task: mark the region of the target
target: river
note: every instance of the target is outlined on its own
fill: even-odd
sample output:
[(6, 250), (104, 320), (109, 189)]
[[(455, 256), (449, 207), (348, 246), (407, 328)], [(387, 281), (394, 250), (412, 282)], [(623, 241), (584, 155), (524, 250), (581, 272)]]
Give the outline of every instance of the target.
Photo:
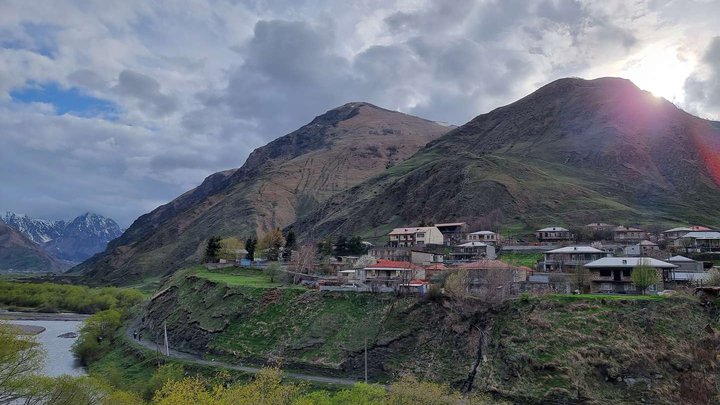
[(78, 332), (83, 322), (78, 320), (52, 320), (44, 319), (42, 320), (12, 320), (6, 321), (11, 324), (27, 325), (44, 327), (46, 330), (35, 336), (36, 341), (41, 344), (46, 353), (42, 374), (52, 377), (67, 374), (75, 376), (85, 375), (85, 371), (80, 364), (74, 357), (71, 351), (71, 347), (77, 338), (63, 338), (57, 336), (69, 332)]

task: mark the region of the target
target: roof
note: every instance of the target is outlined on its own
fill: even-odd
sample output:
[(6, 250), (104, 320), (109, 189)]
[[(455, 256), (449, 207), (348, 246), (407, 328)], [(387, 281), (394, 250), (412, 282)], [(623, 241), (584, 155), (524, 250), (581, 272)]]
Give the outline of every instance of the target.
[(471, 242), (464, 243), (462, 244), (456, 246), (458, 247), (478, 247), (489, 246), (486, 244), (481, 242), (473, 241)]
[(598, 222), (596, 223), (591, 223), (586, 225), (586, 227), (614, 227), (616, 226), (611, 224)]
[(590, 268), (604, 268), (608, 267), (625, 268), (632, 268), (644, 263), (652, 267), (659, 268), (673, 268), (677, 267), (676, 265), (652, 258), (644, 257), (605, 257), (585, 264), (585, 267)]
[(569, 232), (569, 230), (561, 227), (545, 227), (547, 228), (543, 228), (536, 231), (539, 232), (545, 232), (558, 231)]
[(657, 244), (651, 241), (647, 240), (642, 240), (644, 241), (639, 242), (639, 245), (644, 246), (658, 246)]
[(401, 269), (409, 270), (419, 267), (409, 262), (403, 261), (395, 261), (383, 259), (378, 259), (376, 264), (370, 265), (364, 268), (367, 269), (381, 270), (392, 269), (398, 269), (403, 270)]
[(695, 260), (682, 256), (678, 255), (668, 258), (667, 261), (670, 262), (695, 262)]
[(710, 231), (713, 229), (704, 226), (700, 226), (694, 225), (696, 226), (690, 226), (691, 230), (696, 231)]
[(663, 232), (663, 233), (680, 232), (690, 232), (695, 230), (689, 227), (676, 227), (678, 228), (674, 228), (664, 231)]
[(416, 227), (398, 228), (394, 228), (389, 234), (389, 235), (412, 234), (420, 232), (427, 232), (433, 229), (437, 229), (437, 228), (433, 226), (434, 227)]
[(476, 231), (478, 232), (473, 232), (469, 234), (471, 235), (496, 235), (496, 233), (491, 231)]
[(487, 269), (510, 269), (515, 267), (499, 260), (482, 259), (477, 261), (468, 263), (462, 263), (459, 267), (463, 269), (480, 269), (482, 270)]
[(448, 268), (442, 263), (433, 263), (427, 266), (425, 266), (426, 271), (427, 270), (445, 270)]
[(690, 232), (684, 235), (683, 238), (704, 239), (720, 239), (720, 232), (712, 231), (710, 232)]
[(461, 226), (468, 225), (464, 222), (457, 222), (455, 223), (441, 223), (435, 224), (435, 227), (444, 227), (457, 226)]
[(638, 228), (632, 227), (619, 226), (615, 228), (614, 227), (614, 232), (644, 232), (644, 230)]
[(604, 253), (603, 251), (589, 246), (568, 246), (562, 248), (551, 250), (544, 253)]

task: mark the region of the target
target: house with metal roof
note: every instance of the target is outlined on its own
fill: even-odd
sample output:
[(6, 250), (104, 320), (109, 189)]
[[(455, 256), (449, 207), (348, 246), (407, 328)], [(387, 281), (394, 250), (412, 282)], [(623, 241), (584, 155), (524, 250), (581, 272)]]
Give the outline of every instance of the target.
[(662, 238), (666, 240), (674, 240), (679, 238), (690, 232), (694, 232), (698, 231), (700, 232), (711, 231), (711, 229), (703, 226), (690, 226), (688, 227), (678, 227), (666, 230), (662, 232)]
[(573, 238), (571, 233), (568, 229), (561, 227), (553, 226), (540, 229), (535, 232), (536, 240), (543, 242), (550, 242), (569, 241)]
[(595, 260), (608, 256), (608, 253), (590, 246), (569, 246), (551, 250), (544, 253), (544, 260), (540, 264), (540, 268), (544, 272), (573, 272), (577, 266), (581, 266)]
[(715, 252), (720, 251), (720, 232), (714, 231), (695, 231), (693, 232), (689, 232), (682, 236), (682, 237), (675, 240), (674, 245), (679, 248), (684, 248), (693, 252)]
[(466, 238), (468, 242), (481, 242), (489, 244), (495, 245), (499, 244), (500, 240), (500, 235), (496, 233), (491, 231), (482, 230), (474, 232), (468, 234)]
[(468, 242), (455, 246), (455, 251), (450, 254), (451, 259), (455, 261), (471, 261), (485, 258), (490, 259), (496, 259), (495, 246), (483, 242), (471, 241), (473, 242)]
[(704, 273), (704, 269), (702, 261), (697, 261), (680, 255), (676, 255), (665, 260), (666, 262), (677, 265), (676, 271)]
[(652, 258), (644, 257), (605, 257), (585, 264), (585, 267), (590, 271), (591, 279), (591, 293), (609, 293), (634, 294), (639, 292), (633, 283), (631, 278), (633, 269), (642, 264), (654, 268), (658, 275), (658, 283), (648, 288), (647, 291), (652, 292), (658, 291), (664, 289), (664, 283), (672, 279), (672, 271), (678, 267), (674, 264)]
[(639, 242), (647, 237), (647, 232), (641, 229), (633, 227), (619, 226), (613, 229), (613, 240), (617, 242)]
[(444, 243), (444, 239), (443, 235), (437, 227), (434, 226), (430, 227), (416, 227), (394, 228), (388, 235), (388, 246), (393, 247), (409, 247), (426, 245), (430, 244), (441, 245)]

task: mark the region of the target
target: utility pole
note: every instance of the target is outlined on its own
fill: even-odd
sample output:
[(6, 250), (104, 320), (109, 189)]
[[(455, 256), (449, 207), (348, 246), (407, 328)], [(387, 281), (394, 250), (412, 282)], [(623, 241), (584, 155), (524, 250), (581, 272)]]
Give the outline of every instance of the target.
[(365, 341), (364, 360), (364, 376), (365, 382), (367, 385), (368, 381), (368, 365), (367, 360), (368, 362), (367, 355), (367, 337), (365, 337)]
[(166, 356), (170, 357), (169, 356), (169, 344), (168, 340), (167, 333), (166, 321), (164, 321), (164, 340)]

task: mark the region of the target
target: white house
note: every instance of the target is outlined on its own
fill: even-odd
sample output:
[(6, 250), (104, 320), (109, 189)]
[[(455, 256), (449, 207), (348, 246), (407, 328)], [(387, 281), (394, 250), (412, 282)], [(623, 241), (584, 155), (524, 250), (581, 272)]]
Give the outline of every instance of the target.
[(416, 227), (396, 228), (391, 231), (388, 235), (389, 240), (388, 245), (392, 247), (408, 247), (432, 244), (441, 245), (444, 243), (444, 239), (443, 235), (438, 228), (433, 226), (434, 227)]

